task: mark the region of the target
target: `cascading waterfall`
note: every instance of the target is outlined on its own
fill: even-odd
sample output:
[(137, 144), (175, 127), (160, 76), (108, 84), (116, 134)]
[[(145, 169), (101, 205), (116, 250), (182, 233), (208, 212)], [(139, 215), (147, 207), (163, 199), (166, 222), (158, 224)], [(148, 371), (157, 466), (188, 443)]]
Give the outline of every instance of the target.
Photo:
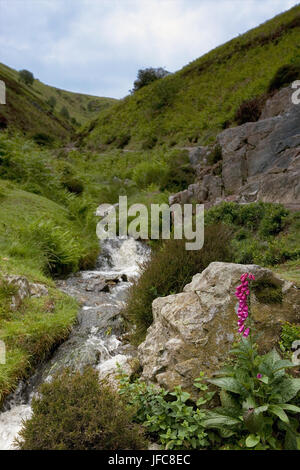
[[(66, 293), (77, 298), (82, 306), (78, 315), (78, 323), (73, 329), (69, 338), (55, 352), (52, 358), (39, 366), (34, 374), (26, 383), (21, 382), (15, 392), (6, 400), (3, 410), (0, 414), (0, 450), (14, 449), (14, 440), (21, 428), (22, 422), (31, 416), (31, 401), (41, 383), (51, 381), (52, 375), (65, 367), (71, 366), (81, 370), (87, 365), (95, 367), (100, 373), (104, 373), (117, 363), (122, 364), (130, 353), (119, 337), (122, 320), (119, 313), (125, 303), (128, 290), (133, 280), (140, 275), (140, 265), (148, 259), (150, 254), (149, 248), (142, 243), (131, 238), (123, 239), (118, 238), (102, 242), (102, 248), (95, 271), (83, 271), (63, 281), (58, 281), (58, 287)], [(105, 280), (112, 284), (105, 292), (97, 290), (97, 286)]]

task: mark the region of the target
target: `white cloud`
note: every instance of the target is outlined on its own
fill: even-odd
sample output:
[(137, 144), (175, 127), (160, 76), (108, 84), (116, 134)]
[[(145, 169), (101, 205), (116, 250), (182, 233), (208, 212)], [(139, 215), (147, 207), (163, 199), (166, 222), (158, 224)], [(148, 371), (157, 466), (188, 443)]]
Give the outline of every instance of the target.
[(2, 44), (6, 43), (3, 61), (18, 68), (29, 68), (44, 81), (70, 89), (75, 86), (78, 91), (121, 97), (125, 95), (132, 84), (138, 68), (149, 66), (163, 66), (172, 71), (176, 70), (220, 44), (295, 5), (297, 1), (287, 0), (218, 0), (213, 1), (205, 0), (70, 0), (0, 0), (1, 17), (0, 22), (0, 40)]

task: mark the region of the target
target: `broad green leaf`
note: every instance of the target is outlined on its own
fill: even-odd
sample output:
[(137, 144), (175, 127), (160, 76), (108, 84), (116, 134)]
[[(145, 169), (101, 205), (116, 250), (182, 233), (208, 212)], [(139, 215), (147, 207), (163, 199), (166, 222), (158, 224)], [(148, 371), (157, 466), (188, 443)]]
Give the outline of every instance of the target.
[(267, 384), (269, 383), (269, 377), (265, 375), (263, 376), (259, 379), (259, 380), (264, 383)]
[(223, 408), (231, 408), (235, 409), (240, 410), (240, 406), (236, 400), (230, 394), (230, 393), (225, 390), (221, 390), (220, 394), (220, 398), (221, 402)]
[(268, 410), (269, 406), (268, 404), (264, 405), (263, 405), (254, 409), (255, 414), (257, 414), (257, 415), (264, 412)]
[(285, 377), (276, 387), (275, 392), (281, 396), (281, 400), (285, 402), (289, 402), (290, 400), (296, 396), (300, 389), (300, 378)]
[(246, 427), (250, 432), (252, 434), (256, 434), (261, 431), (265, 424), (265, 419), (262, 413), (256, 413), (254, 409), (250, 409), (244, 413), (243, 418)]
[(278, 405), (270, 405), (269, 407), (269, 411), (278, 417), (285, 423), (289, 423), (289, 419), (287, 415), (283, 409)]
[(297, 405), (287, 404), (279, 404), (278, 407), (279, 405), (282, 409), (287, 410), (293, 412), (300, 413), (300, 407), (296, 406)]
[(244, 410), (248, 410), (252, 408), (254, 408), (256, 407), (256, 403), (254, 398), (252, 396), (248, 396), (246, 400), (243, 402), (242, 406)]
[(235, 379), (231, 377), (223, 377), (221, 378), (209, 379), (208, 381), (213, 384), (216, 385), (221, 388), (228, 391), (239, 394), (242, 394), (246, 392), (246, 389)]
[(233, 427), (240, 424), (240, 420), (213, 411), (209, 411), (207, 414), (207, 418), (202, 421), (203, 426), (209, 428), (222, 428), (225, 426), (229, 426)]
[(251, 447), (255, 447), (260, 441), (260, 437), (256, 435), (252, 434), (250, 434), (247, 438), (245, 442), (246, 442), (246, 446), (250, 448)]
[(288, 360), (280, 360), (276, 362), (275, 361), (274, 368), (274, 372), (278, 371), (279, 370), (286, 368), (291, 368), (295, 367), (295, 364), (292, 362)]

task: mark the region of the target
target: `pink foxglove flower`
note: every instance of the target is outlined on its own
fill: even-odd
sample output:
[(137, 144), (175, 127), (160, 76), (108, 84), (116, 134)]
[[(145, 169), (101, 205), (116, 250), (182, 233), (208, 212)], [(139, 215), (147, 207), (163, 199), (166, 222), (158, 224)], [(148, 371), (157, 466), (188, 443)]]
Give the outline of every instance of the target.
[(250, 284), (252, 280), (255, 280), (255, 276), (250, 273), (245, 273), (240, 277), (241, 284), (237, 286), (235, 294), (239, 300), (239, 304), (237, 312), (238, 320), (238, 329), (239, 333), (242, 333), (244, 337), (248, 337), (250, 332), (250, 328), (245, 328), (245, 322), (249, 315), (249, 307), (247, 302), (250, 295)]

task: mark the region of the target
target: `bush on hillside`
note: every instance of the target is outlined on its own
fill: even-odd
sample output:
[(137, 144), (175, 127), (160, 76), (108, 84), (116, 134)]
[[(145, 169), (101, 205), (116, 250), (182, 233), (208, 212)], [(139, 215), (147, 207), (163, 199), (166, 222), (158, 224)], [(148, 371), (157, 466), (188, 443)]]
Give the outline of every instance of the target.
[(70, 115), (68, 109), (67, 110), (66, 106), (63, 106), (60, 111), (60, 115), (65, 119), (67, 120), (70, 119)]
[(193, 183), (195, 179), (195, 170), (191, 167), (189, 159), (189, 153), (185, 150), (174, 150), (169, 152), (167, 159), (169, 169), (163, 182), (161, 185), (161, 190), (166, 190), (175, 193), (182, 190), (186, 189), (189, 185)]
[(136, 332), (132, 338), (132, 342), (137, 343), (141, 342), (144, 338), (147, 329), (151, 324), (153, 320), (152, 313), (152, 303), (155, 298), (177, 293), (182, 291), (184, 286), (191, 281), (193, 275), (204, 270), (212, 261), (232, 261), (232, 255), (230, 246), (231, 230), (221, 225), (206, 227), (204, 245), (201, 250), (187, 251), (185, 247), (185, 240), (166, 240), (153, 254), (150, 260), (143, 266), (144, 270), (142, 275), (131, 288), (127, 305), (123, 313), (125, 318), (131, 323), (136, 324)]
[(170, 74), (170, 72), (169, 72), (163, 68), (159, 67), (160, 68), (156, 68), (148, 67), (150, 68), (142, 69), (138, 70), (137, 78), (134, 82), (134, 86), (132, 90), (131, 89), (131, 93), (133, 93), (155, 81), (164, 77)]
[(71, 231), (54, 224), (52, 220), (47, 221), (43, 220), (38, 220), (24, 228), (20, 235), (25, 244), (32, 246), (40, 251), (40, 255), (44, 261), (44, 271), (53, 275), (62, 275), (78, 270), (80, 259), (82, 255), (82, 251), (80, 243), (75, 239)]
[(8, 122), (5, 116), (0, 116), (0, 130), (2, 129), (6, 129), (8, 124)]
[(133, 171), (132, 176), (133, 181), (141, 188), (145, 188), (152, 183), (161, 184), (165, 179), (168, 173), (168, 166), (163, 162), (156, 160), (151, 161), (145, 160), (136, 165)]
[(272, 79), (271, 80), (269, 84), (268, 90), (270, 93), (280, 89), (281, 88), (285, 86), (289, 85), (294, 81), (300, 78), (300, 65), (299, 63), (297, 64), (293, 64), (285, 65), (279, 68)]
[(257, 122), (261, 114), (263, 105), (265, 100), (264, 97), (254, 97), (254, 98), (243, 101), (236, 111), (234, 118), (235, 122), (239, 125), (249, 122)]
[(51, 136), (47, 134), (43, 133), (36, 133), (33, 137), (34, 142), (41, 146), (49, 146), (53, 144), (54, 140), (55, 139)]
[(88, 367), (83, 374), (78, 372), (72, 373), (68, 370), (55, 377), (51, 383), (45, 383), (41, 386), (39, 396), (34, 398), (32, 403), (33, 415), (24, 424), (17, 441), (21, 450), (141, 450), (147, 448), (141, 427), (132, 422), (134, 410), (130, 410), (118, 393), (104, 384), (100, 384), (97, 372)]
[(84, 184), (78, 178), (71, 176), (68, 175), (61, 178), (63, 179), (61, 180), (62, 184), (69, 192), (79, 195), (83, 193), (84, 189)]
[(19, 80), (28, 86), (33, 84), (34, 82), (34, 75), (29, 71), (24, 69), (19, 71)]
[(217, 163), (222, 160), (222, 149), (221, 145), (218, 144), (214, 146), (211, 152), (208, 157), (207, 161), (209, 165), (213, 165)]
[(122, 133), (117, 137), (116, 142), (116, 147), (122, 149), (130, 142), (131, 137), (130, 133)]
[(157, 82), (152, 88), (151, 93), (152, 95), (150, 105), (150, 110), (153, 114), (157, 112), (164, 108), (172, 106), (175, 98), (179, 90), (179, 84), (172, 79), (172, 77), (166, 77), (165, 79)]
[(238, 226), (254, 231), (259, 230), (262, 236), (267, 236), (277, 234), (284, 228), (286, 215), (288, 215), (288, 211), (280, 204), (265, 203), (261, 202), (241, 205), (233, 202), (224, 202), (213, 207), (207, 211), (205, 219), (207, 224), (218, 223), (224, 223), (229, 225)]
[(51, 109), (53, 111), (56, 105), (56, 101), (57, 102), (55, 97), (53, 96), (51, 96), (47, 101), (47, 103)]

